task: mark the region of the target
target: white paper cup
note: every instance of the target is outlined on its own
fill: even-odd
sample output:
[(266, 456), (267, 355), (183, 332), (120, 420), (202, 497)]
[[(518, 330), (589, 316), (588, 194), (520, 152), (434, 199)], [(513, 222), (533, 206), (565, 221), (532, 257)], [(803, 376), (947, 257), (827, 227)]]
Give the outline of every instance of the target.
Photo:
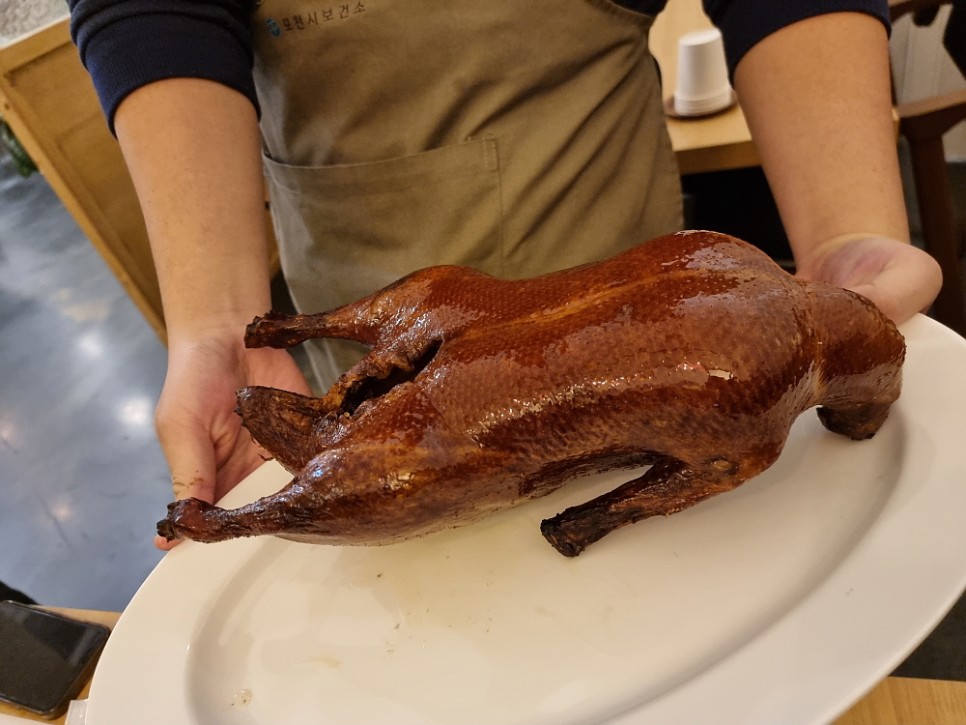
[(702, 115), (716, 112), (730, 105), (732, 98), (732, 91), (729, 81), (722, 37), (718, 28), (689, 32), (679, 39), (677, 78), (673, 99), (675, 113), (684, 116)]

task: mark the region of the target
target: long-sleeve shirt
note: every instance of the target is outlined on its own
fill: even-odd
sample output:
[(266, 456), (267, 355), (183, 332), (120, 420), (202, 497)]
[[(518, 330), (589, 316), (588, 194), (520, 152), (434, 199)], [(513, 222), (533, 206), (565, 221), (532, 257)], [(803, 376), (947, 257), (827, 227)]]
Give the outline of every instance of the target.
[[(202, 78), (219, 82), (243, 93), (259, 108), (252, 75), (253, 56), (251, 22), (255, 0), (67, 0), (71, 11), (71, 30), (81, 58), (91, 77), (112, 130), (115, 111), (122, 100), (137, 88), (157, 80), (178, 77)], [(876, 16), (888, 27), (888, 0), (703, 0), (706, 13), (722, 31), (729, 68), (732, 72), (748, 50), (765, 37), (786, 26), (809, 17), (832, 12), (858, 12)], [(614, 0), (629, 9), (648, 14), (658, 14), (669, 0)]]

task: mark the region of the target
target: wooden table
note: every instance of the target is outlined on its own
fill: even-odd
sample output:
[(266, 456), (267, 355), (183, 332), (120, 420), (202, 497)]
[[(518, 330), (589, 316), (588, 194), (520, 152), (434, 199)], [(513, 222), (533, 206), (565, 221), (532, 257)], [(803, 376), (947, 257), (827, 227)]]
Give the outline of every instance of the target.
[[(857, 703), (835, 721), (834, 725), (966, 725), (966, 682), (943, 681), (890, 677), (882, 681)], [(120, 615), (114, 612), (62, 609), (54, 609), (71, 617), (101, 623), (113, 628)], [(10, 714), (41, 722), (64, 724), (64, 718), (50, 721), (0, 703), (0, 714)], [(79, 698), (85, 698), (89, 690), (88, 682)]]
[[(733, 169), (760, 165), (760, 161), (742, 110), (736, 105), (725, 111), (708, 117), (689, 119), (668, 118), (668, 128), (681, 175)], [(664, 87), (663, 92), (665, 100), (671, 97), (676, 83), (678, 40), (685, 32), (712, 27), (711, 22), (703, 12), (701, 0), (671, 0), (656, 20), (650, 35), (650, 48), (661, 69)]]
[[(667, 125), (681, 175), (759, 166), (760, 160), (744, 115), (740, 107), (736, 105), (721, 113), (706, 117), (690, 119), (667, 118)], [(651, 31), (649, 46), (662, 71), (664, 100), (671, 98), (676, 83), (678, 39), (687, 32), (714, 27), (702, 9), (702, 0), (670, 0), (666, 8), (657, 18)], [(898, 138), (898, 116), (894, 114), (895, 131)], [(890, 0), (895, 4), (901, 0)]]
[[(105, 625), (113, 629), (121, 613), (89, 610), (82, 610), (52, 607), (48, 609), (79, 619)], [(66, 715), (53, 720), (49, 720), (4, 703), (0, 702), (0, 715), (7, 714), (40, 722), (62, 725), (65, 723)], [(84, 699), (88, 696), (90, 683), (88, 681), (77, 699)]]

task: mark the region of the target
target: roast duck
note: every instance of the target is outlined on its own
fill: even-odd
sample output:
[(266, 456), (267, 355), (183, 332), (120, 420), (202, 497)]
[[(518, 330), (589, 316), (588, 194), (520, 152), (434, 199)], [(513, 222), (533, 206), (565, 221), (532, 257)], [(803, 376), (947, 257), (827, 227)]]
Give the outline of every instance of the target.
[(258, 386), (238, 392), (238, 412), (255, 440), (295, 476), (281, 491), (230, 511), (193, 498), (174, 502), (158, 528), (163, 537), (211, 542), (266, 533), (300, 541), (335, 544), (385, 544), (460, 525), (551, 492), (567, 482), (589, 474), (618, 469), (645, 469), (620, 487), (541, 522), (542, 535), (561, 553), (571, 557), (616, 528), (656, 515), (669, 515), (737, 486), (777, 461), (795, 417), (815, 405), (826, 428), (854, 439), (869, 438), (879, 429), (900, 392), (905, 343), (894, 325), (866, 298), (831, 286), (797, 280), (755, 247), (732, 237), (708, 232), (684, 232), (647, 242), (604, 261), (525, 280), (504, 281), (461, 266), (437, 266), (418, 271), (361, 300), (321, 314), (264, 316), (247, 327), (246, 345), (288, 347), (318, 336), (363, 342), (371, 351), (318, 399)]

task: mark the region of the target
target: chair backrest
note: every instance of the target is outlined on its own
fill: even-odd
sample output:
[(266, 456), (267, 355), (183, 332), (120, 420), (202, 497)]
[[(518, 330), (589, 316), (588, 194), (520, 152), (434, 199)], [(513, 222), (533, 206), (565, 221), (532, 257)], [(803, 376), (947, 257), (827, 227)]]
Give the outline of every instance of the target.
[(907, 15), (911, 15), (914, 24), (918, 26), (929, 26), (934, 21), (943, 5), (955, 6), (948, 17), (943, 42), (949, 55), (963, 76), (966, 77), (966, 0), (889, 0), (890, 17), (893, 22)]
[[(896, 105), (900, 132), (908, 141), (915, 189), (925, 247), (935, 258), (942, 268), (944, 283), (931, 312), (934, 318), (966, 336), (966, 283), (963, 278), (961, 255), (962, 246), (953, 203), (953, 193), (944, 153), (943, 134), (966, 118), (966, 89), (962, 89)], [(945, 32), (944, 44), (956, 63), (961, 73), (966, 73), (966, 33), (959, 28), (966, 14), (966, 5), (958, 5), (964, 0), (890, 0), (890, 14), (893, 20), (911, 14), (914, 23), (923, 26), (933, 23), (942, 5), (955, 5)]]
[(890, 16), (893, 21), (905, 15), (912, 13), (922, 13), (921, 17), (921, 21), (925, 21), (928, 17), (938, 11), (941, 6), (945, 4), (952, 4), (953, 0), (890, 0), (889, 4)]

